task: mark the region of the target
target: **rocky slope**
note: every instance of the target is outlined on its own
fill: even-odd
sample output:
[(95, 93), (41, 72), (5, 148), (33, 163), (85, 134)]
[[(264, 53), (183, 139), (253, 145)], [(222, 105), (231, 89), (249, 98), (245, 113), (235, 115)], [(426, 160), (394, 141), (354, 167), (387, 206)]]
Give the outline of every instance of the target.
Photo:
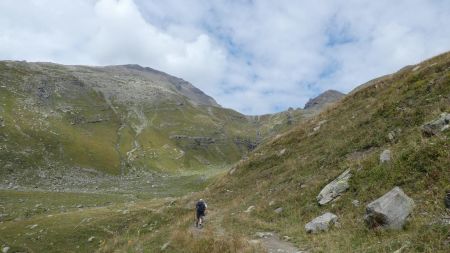
[[(214, 168), (222, 168), (240, 159), (266, 139), (315, 114), (315, 112), (299, 110), (257, 117), (250, 117), (219, 106), (216, 101), (186, 81), (152, 69), (134, 65), (108, 66), (104, 67), (70, 66), (47, 63), (35, 63), (4, 61), (0, 63), (0, 173), (4, 179), (0, 184), (9, 188), (21, 186), (41, 187), (57, 190), (81, 187), (92, 190), (108, 185), (108, 189), (134, 188), (154, 177), (154, 172), (182, 174)], [(126, 185), (119, 182), (134, 182)]]

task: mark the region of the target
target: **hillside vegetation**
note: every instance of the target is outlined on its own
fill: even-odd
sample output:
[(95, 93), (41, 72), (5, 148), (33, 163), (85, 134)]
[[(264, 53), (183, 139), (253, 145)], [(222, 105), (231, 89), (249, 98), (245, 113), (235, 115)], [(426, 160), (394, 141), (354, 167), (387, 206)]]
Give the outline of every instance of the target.
[[(222, 226), (232, 235), (238, 238), (236, 243), (246, 237), (250, 239), (259, 231), (275, 231), (280, 237), (286, 236), (300, 249), (310, 252), (393, 252), (401, 248), (400, 252), (449, 252), (450, 230), (448, 224), (449, 211), (444, 206), (445, 191), (450, 189), (450, 131), (446, 130), (431, 136), (423, 133), (422, 125), (438, 118), (441, 113), (450, 112), (450, 53), (446, 53), (378, 80), (346, 97), (332, 108), (263, 145), (252, 152), (248, 159), (240, 161), (228, 173), (199, 195), (207, 199), (216, 212), (222, 212)], [(395, 186), (400, 186), (415, 203), (415, 207), (404, 230), (370, 229), (363, 221), (366, 205), (391, 190)], [(347, 169), (351, 170), (350, 188), (333, 202), (323, 206), (318, 205), (316, 198), (322, 188)], [(304, 225), (324, 212), (332, 212), (338, 216), (339, 225), (326, 232), (315, 234), (306, 234)], [(205, 244), (206, 239), (197, 240), (188, 238), (189, 232), (185, 231), (186, 237), (177, 232), (173, 237), (173, 251)], [(380, 163), (379, 159), (381, 152), (386, 149), (391, 150), (392, 157), (389, 163)], [(228, 252), (239, 252), (245, 250), (238, 250), (229, 245)], [(211, 234), (210, 243), (217, 243)], [(253, 211), (245, 212), (251, 206), (255, 207)], [(252, 252), (251, 245), (247, 244), (247, 250)], [(278, 213), (273, 211), (280, 207), (282, 211)]]
[[(101, 179), (112, 177), (119, 190), (85, 194), (30, 191), (0, 190), (0, 244), (14, 252), (231, 252), (265, 252), (268, 248), (261, 234), (268, 232), (276, 234), (279, 245), (284, 239), (291, 246), (306, 252), (448, 252), (450, 245), (449, 211), (444, 204), (444, 198), (450, 187), (450, 130), (448, 126), (436, 131), (424, 131), (423, 125), (440, 118), (442, 113), (450, 113), (450, 52), (366, 83), (320, 114), (309, 114), (303, 110), (292, 110), (273, 115), (248, 117), (216, 106), (196, 104), (188, 101), (182, 105), (170, 104), (172, 111), (155, 116), (161, 123), (180, 122), (178, 115), (189, 115), (186, 120), (195, 126), (176, 130), (175, 126), (145, 127), (136, 138), (140, 113), (130, 113), (131, 104), (114, 102), (105, 90), (92, 89), (75, 97), (94, 108), (95, 103), (109, 106), (93, 113), (108, 122), (88, 123), (91, 114), (83, 114), (82, 121), (74, 121), (72, 113), (56, 113), (48, 116), (48, 121), (39, 120), (45, 114), (36, 114), (46, 106), (26, 107), (31, 93), (18, 89), (23, 82), (8, 81), (8, 86), (1, 84), (3, 130), (0, 134), (2, 173), (14, 175), (14, 171), (27, 167), (35, 169), (42, 181), (66, 162), (95, 178), (93, 185), (108, 184)], [(368, 227), (363, 220), (367, 205), (395, 187), (399, 187), (414, 201), (415, 206), (404, 228), (399, 230)], [(182, 164), (189, 170), (179, 170), (181, 176), (136, 169), (146, 164), (167, 163), (171, 161), (150, 159), (150, 149), (140, 148), (130, 167), (121, 167), (121, 162), (136, 140), (140, 147), (154, 143), (161, 148), (166, 141), (178, 149), (186, 148)], [(170, 132), (191, 137), (198, 130), (210, 133), (217, 122), (226, 122), (225, 132), (234, 133), (226, 136), (250, 136), (241, 134), (246, 131), (263, 140), (252, 151), (241, 153), (238, 145), (193, 147), (184, 136), (170, 138)], [(316, 197), (326, 185), (349, 168), (351, 173), (348, 189), (328, 204), (319, 205)], [(310, 234), (305, 231), (305, 224), (328, 211), (337, 215), (338, 223), (325, 232)], [(204, 229), (193, 228), (194, 204), (200, 197), (207, 200), (209, 212)], [(4, 74), (26, 76), (18, 66), (14, 71), (1, 72), (3, 80), (14, 80)], [(391, 151), (391, 161), (380, 163), (380, 156), (386, 149)], [(194, 159), (197, 153), (210, 162), (210, 166), (196, 167), (202, 159)], [(238, 161), (226, 171), (211, 165), (232, 163)], [(100, 157), (94, 158), (84, 151), (95, 148)], [(120, 167), (128, 171), (123, 177), (117, 178), (113, 173), (120, 174)], [(78, 164), (77, 154), (84, 159), (89, 166)], [(220, 158), (222, 154), (236, 157), (227, 161)], [(248, 143), (242, 137), (237, 143)], [(153, 114), (146, 114), (145, 119), (151, 119)], [(196, 171), (195, 177), (186, 171)], [(100, 158), (103, 151), (108, 159)], [(149, 105), (144, 111), (156, 108)], [(200, 144), (210, 139), (199, 139)], [(174, 93), (177, 98), (187, 98)], [(67, 155), (72, 148), (74, 155)], [(81, 185), (85, 178), (80, 175)], [(15, 180), (10, 175), (6, 180)], [(110, 167), (107, 163), (118, 165)]]
[[(317, 113), (319, 111), (298, 109), (277, 114), (251, 117), (219, 106), (214, 100), (186, 81), (155, 70), (134, 65), (111, 66), (103, 67), (69, 66), (47, 63), (35, 63), (4, 61), (0, 63), (0, 169), (0, 186), (12, 188), (27, 187), (61, 191), (85, 189), (110, 191), (118, 188), (124, 191), (133, 191), (162, 174), (187, 176), (202, 174), (214, 174), (244, 157), (258, 145), (270, 137)], [(125, 185), (117, 182), (132, 183)]]

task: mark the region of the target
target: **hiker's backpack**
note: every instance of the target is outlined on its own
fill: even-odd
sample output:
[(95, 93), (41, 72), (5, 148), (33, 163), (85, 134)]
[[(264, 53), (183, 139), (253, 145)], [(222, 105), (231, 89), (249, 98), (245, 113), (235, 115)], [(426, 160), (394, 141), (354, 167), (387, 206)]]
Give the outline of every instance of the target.
[(200, 212), (204, 212), (206, 208), (205, 203), (200, 201), (198, 202), (197, 202), (196, 206), (196, 210)]

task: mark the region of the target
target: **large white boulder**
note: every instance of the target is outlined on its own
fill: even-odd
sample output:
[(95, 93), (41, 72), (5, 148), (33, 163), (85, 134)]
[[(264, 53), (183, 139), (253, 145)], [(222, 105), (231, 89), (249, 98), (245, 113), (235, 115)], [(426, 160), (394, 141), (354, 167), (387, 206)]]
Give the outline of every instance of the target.
[(335, 179), (324, 187), (319, 194), (316, 199), (320, 205), (324, 205), (328, 203), (334, 199), (335, 198), (339, 196), (349, 188), (349, 185), (348, 180), (349, 180), (351, 176), (350, 169), (348, 169)]
[(324, 214), (318, 217), (317, 217), (305, 225), (305, 229), (307, 233), (316, 233), (322, 231), (327, 231), (330, 227), (332, 225), (338, 220), (338, 217), (334, 214), (328, 212)]
[(381, 197), (367, 205), (366, 210), (366, 214), (364, 218), (367, 225), (372, 228), (378, 227), (382, 227), (388, 229), (399, 229), (403, 228), (407, 218), (411, 213), (414, 207), (414, 201), (405, 194), (399, 187), (396, 187)]

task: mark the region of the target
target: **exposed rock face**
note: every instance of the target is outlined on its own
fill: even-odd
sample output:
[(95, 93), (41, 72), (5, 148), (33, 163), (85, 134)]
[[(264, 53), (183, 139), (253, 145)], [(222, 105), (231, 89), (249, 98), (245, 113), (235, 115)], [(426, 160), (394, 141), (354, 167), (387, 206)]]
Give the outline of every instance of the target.
[(378, 227), (382, 227), (388, 229), (399, 229), (403, 228), (407, 218), (413, 210), (414, 206), (414, 201), (405, 194), (399, 187), (396, 187), (381, 197), (374, 201), (369, 204), (366, 208), (366, 214), (364, 218), (367, 225), (372, 228)]
[(433, 121), (427, 123), (422, 126), (422, 130), (425, 135), (430, 136), (435, 135), (441, 132), (450, 128), (450, 113), (442, 113), (439, 118)]
[(345, 94), (335, 90), (327, 90), (318, 96), (312, 99), (311, 99), (305, 104), (304, 109), (319, 109), (329, 104), (335, 103), (337, 101), (342, 98)]
[(349, 188), (349, 185), (348, 180), (350, 179), (351, 175), (350, 171), (349, 169), (345, 171), (339, 176), (334, 180), (324, 187), (317, 197), (318, 198), (316, 198), (320, 205), (324, 205), (328, 203), (340, 195), (344, 192)]
[(316, 233), (322, 231), (327, 231), (338, 219), (338, 217), (334, 214), (328, 212), (324, 214), (318, 217), (317, 217), (310, 222), (305, 225), (305, 229), (307, 233)]
[(391, 151), (388, 149), (384, 150), (380, 155), (380, 163), (389, 163), (391, 159)]

